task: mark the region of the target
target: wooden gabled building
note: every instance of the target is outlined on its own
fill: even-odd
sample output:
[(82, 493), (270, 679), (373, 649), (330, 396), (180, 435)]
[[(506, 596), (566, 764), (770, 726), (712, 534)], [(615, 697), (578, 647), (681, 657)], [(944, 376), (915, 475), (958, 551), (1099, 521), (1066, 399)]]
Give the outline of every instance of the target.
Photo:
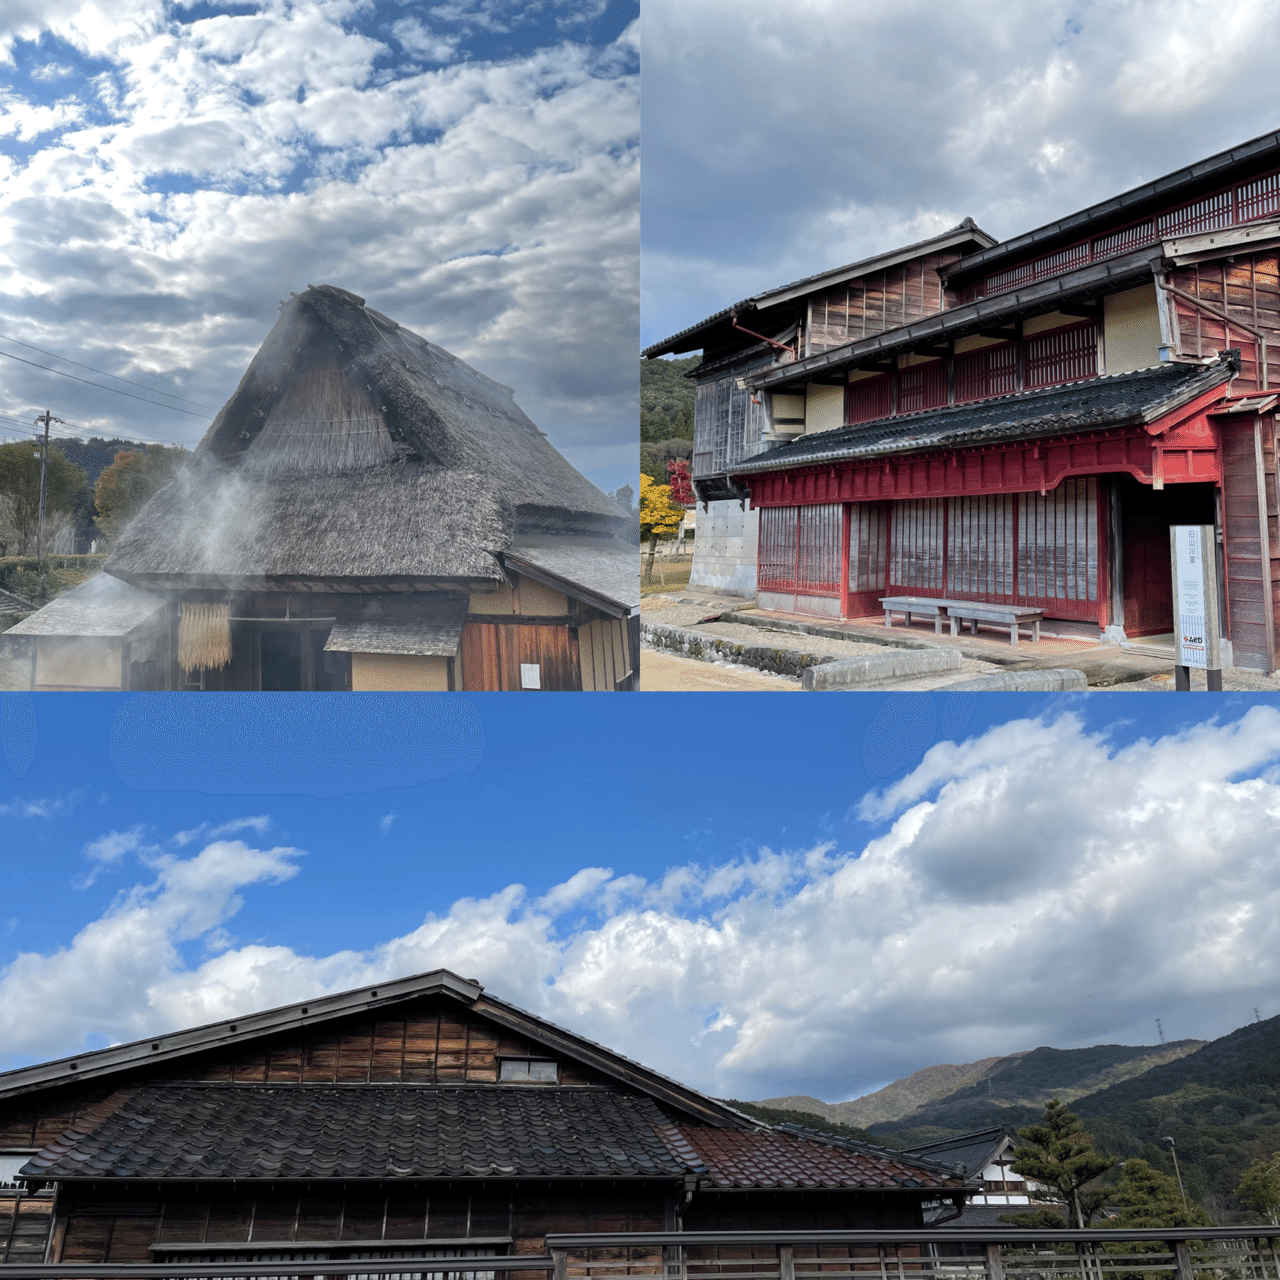
[(231, 1263), (271, 1255), (287, 1273), (290, 1261), (540, 1253), (547, 1232), (919, 1227), (925, 1203), (964, 1200), (971, 1184), (951, 1166), (846, 1140), (767, 1127), (717, 1101), (488, 994), (480, 984), (442, 970), (0, 1074), (0, 1229), (0, 1261)]
[[(639, 577), (639, 548), (624, 539), (628, 518), (558, 452), (516, 404), (511, 391), (333, 285), (295, 294), (185, 468), (127, 527), (106, 564), (107, 578), (68, 607), (38, 612), (7, 634), (31, 649), (33, 688), (138, 688), (227, 690), (468, 689), (616, 690), (634, 687)], [(142, 627), (119, 628), (144, 610), (147, 599), (157, 603)], [(128, 590), (108, 591), (112, 578)]]
[(941, 273), (967, 255), (997, 242), (966, 218), (959, 226), (924, 241), (823, 272), (746, 298), (644, 350), (646, 358), (701, 350), (703, 359), (691, 375), (696, 383), (695, 432), (692, 477), (699, 504), (691, 584), (754, 595), (760, 513), (751, 500), (750, 487), (735, 480), (736, 468), (796, 435), (839, 426), (843, 420), (842, 392), (836, 381), (821, 377), (772, 401), (751, 393), (750, 384), (756, 374), (938, 312), (956, 301)]
[(1273, 673), (1280, 608), (1280, 539), (1277, 532), (1275, 412), (1280, 359), (1280, 136), (1273, 132), (1001, 243), (975, 247), (941, 270), (946, 304), (924, 315), (803, 354), (778, 352), (745, 378), (745, 387), (787, 438), (727, 469), (727, 479), (761, 511), (756, 586), (762, 607), (825, 617), (865, 616), (887, 595), (932, 596), (1040, 609), (1049, 618), (1084, 624), (1112, 642), (1173, 630), (1168, 531), (1171, 524), (1213, 524), (1218, 532), (1226, 640), (1235, 665)]

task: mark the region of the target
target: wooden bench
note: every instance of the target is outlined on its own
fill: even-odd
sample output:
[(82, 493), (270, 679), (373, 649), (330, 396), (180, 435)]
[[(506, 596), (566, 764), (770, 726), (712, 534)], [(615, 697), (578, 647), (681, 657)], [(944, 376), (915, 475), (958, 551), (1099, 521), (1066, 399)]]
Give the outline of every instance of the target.
[(913, 614), (933, 617), (935, 634), (941, 635), (941, 623), (947, 615), (947, 607), (952, 602), (934, 598), (901, 596), (881, 598), (879, 602), (884, 610), (886, 628), (892, 628), (892, 613), (905, 614), (905, 624), (910, 626)]
[(971, 633), (976, 636), (979, 621), (1009, 628), (1011, 646), (1017, 647), (1020, 627), (1030, 626), (1032, 630), (1032, 643), (1039, 643), (1039, 628), (1044, 612), (1034, 608), (941, 598), (898, 596), (879, 598), (885, 617), (885, 626), (891, 628), (893, 613), (904, 614), (906, 625), (910, 625), (913, 615), (933, 616), (935, 634), (940, 636), (943, 618), (950, 622), (950, 632), (953, 637), (958, 635), (958, 626), (965, 621), (969, 621)]
[(1008, 627), (1011, 646), (1017, 647), (1019, 639), (1019, 629), (1029, 624), (1032, 630), (1032, 642), (1038, 644), (1040, 624), (1043, 617), (1043, 610), (1025, 607), (994, 605), (976, 602), (949, 601), (948, 615), (950, 622), (952, 636), (958, 636), (958, 626), (967, 620), (970, 624), (971, 634), (976, 636), (979, 621)]

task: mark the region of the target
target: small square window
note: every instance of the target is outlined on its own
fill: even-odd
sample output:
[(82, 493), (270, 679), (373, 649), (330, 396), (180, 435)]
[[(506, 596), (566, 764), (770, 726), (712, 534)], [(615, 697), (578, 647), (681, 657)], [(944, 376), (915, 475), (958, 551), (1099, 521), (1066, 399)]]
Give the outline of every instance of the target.
[(500, 1074), (499, 1078), (501, 1082), (539, 1082), (556, 1083), (558, 1079), (558, 1065), (555, 1061), (520, 1059), (502, 1059), (500, 1067)]

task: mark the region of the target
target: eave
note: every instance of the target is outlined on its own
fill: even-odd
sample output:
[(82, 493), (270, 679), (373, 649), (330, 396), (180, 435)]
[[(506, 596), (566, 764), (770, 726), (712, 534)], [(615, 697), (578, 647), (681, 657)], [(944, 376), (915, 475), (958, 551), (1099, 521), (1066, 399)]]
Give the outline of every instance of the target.
[(1257, 168), (1280, 160), (1280, 130), (1260, 136), (1033, 230), (964, 257), (948, 274), (948, 283), (958, 283), (979, 272), (985, 272), (1033, 249), (1048, 249), (1055, 241), (1080, 238), (1119, 220), (1135, 219), (1163, 205), (1194, 194), (1199, 189), (1226, 182), (1237, 176), (1236, 170)]
[(791, 383), (802, 384), (812, 380), (812, 374), (844, 370), (869, 359), (896, 357), (928, 342), (949, 342), (991, 326), (1053, 311), (1056, 306), (1080, 303), (1127, 286), (1153, 279), (1162, 262), (1158, 250), (1144, 249), (1000, 295), (964, 304), (903, 326), (775, 368), (761, 371), (751, 379), (753, 389), (773, 390)]

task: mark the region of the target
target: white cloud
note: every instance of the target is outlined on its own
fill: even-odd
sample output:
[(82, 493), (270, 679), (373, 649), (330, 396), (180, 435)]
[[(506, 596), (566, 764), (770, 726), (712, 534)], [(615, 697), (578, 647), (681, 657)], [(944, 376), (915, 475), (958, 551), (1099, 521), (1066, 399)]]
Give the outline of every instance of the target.
[(384, 835), (389, 831), (394, 822), (399, 817), (399, 813), (389, 812), (381, 818), (379, 825), (380, 830)]
[(121, 893), (104, 915), (84, 926), (67, 946), (51, 954), (22, 953), (0, 972), (0, 1041), (12, 1052), (72, 1052), (94, 1033), (116, 1040), (139, 1037), (163, 1023), (151, 992), (157, 982), (182, 969), (179, 944), (208, 934), (241, 909), (239, 890), (256, 883), (277, 884), (296, 874), (293, 849), (254, 850), (237, 841), (210, 844), (190, 860), (160, 859), (154, 880)]
[(251, 830), (260, 837), (271, 828), (272, 820), (268, 815), (257, 815), (230, 820), (216, 825), (205, 823), (193, 829), (176, 832), (172, 839), (182, 848), (198, 839), (213, 840)]
[(1017, 0), (994, 7), (971, 0), (909, 0), (890, 6), (863, 0), (800, 0), (783, 8), (761, 0), (645, 0), (645, 341), (656, 341), (751, 293), (908, 243), (970, 217), (998, 238), (1015, 235), (1266, 132), (1280, 124), (1270, 69), (1280, 51), (1280, 32), (1263, 0), (1245, 0), (1225, 16), (1207, 0), (1137, 0), (1123, 4), (1074, 4), (1067, 0)]
[(83, 797), (83, 792), (74, 792), (64, 796), (29, 799), (17, 797), (8, 802), (0, 802), (0, 816), (24, 818), (49, 818), (77, 804)]
[[(383, 31), (356, 0), (264, 0), (257, 12), (175, 22), (155, 3), (19, 0), (11, 31), (28, 40), (41, 30), (110, 66), (91, 81), (68, 78), (66, 99), (53, 105), (10, 94), (0, 115), (0, 134), (41, 141), (40, 149), (0, 169), (0, 325), (52, 350), (208, 405), (222, 404), (274, 320), (277, 301), (309, 283), (336, 282), (515, 389), (520, 403), (579, 468), (615, 487), (634, 473), (636, 291), (638, 272), (638, 76), (624, 67), (632, 36), (605, 50), (566, 42), (496, 61), (422, 67), (455, 56), (455, 36), (407, 16)], [(19, 366), (8, 395), (43, 406), (53, 381), (65, 420), (103, 431), (191, 441), (204, 429), (199, 419), (157, 410)]]
[[(861, 850), (831, 845), (675, 868), (654, 882), (589, 866), (535, 898), (519, 885), (427, 915), (419, 928), (367, 950), (307, 957), (279, 944), (232, 945), (221, 927), (234, 914), (240, 887), (293, 875), (294, 852), (216, 843), (188, 861), (163, 860), (154, 883), (137, 887), (54, 956), (23, 955), (0, 976), (0, 1041), (24, 1056), (66, 1051), (94, 1031), (117, 1039), (200, 1022), (442, 966), (480, 979), (501, 995), (699, 1086), (734, 1097), (811, 1092), (834, 1099), (927, 1065), (1053, 1044), (1062, 1047), (1101, 1041), (1150, 1042), (1157, 1015), (1175, 1037), (1218, 1035), (1248, 1020), (1253, 1004), (1274, 1010), (1280, 970), (1280, 874), (1274, 835), (1280, 815), (1280, 710), (1259, 704), (1231, 724), (1206, 723), (1117, 749), (1069, 716), (1001, 725), (964, 744), (939, 744), (910, 775), (861, 805), (890, 824)], [(201, 936), (208, 958), (192, 968), (183, 962), (178, 943)]]

